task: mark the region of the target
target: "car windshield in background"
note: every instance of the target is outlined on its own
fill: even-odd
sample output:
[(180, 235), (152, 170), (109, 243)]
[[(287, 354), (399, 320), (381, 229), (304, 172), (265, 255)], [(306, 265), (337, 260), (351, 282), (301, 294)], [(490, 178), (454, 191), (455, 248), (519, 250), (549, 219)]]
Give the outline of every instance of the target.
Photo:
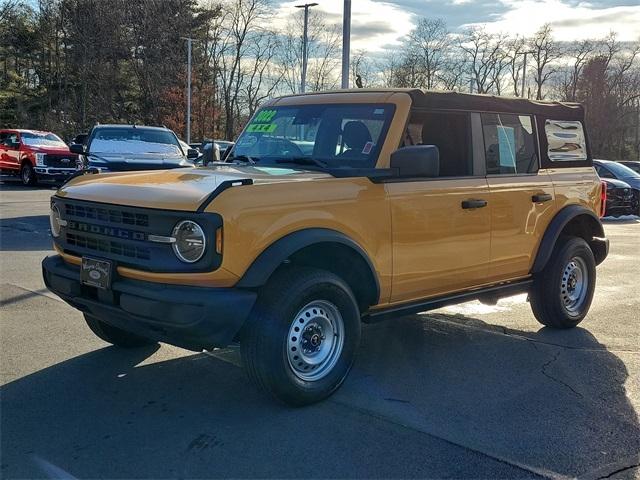
[(230, 160), (250, 161), (273, 164), (297, 164), (334, 167), (374, 167), (376, 162), (394, 111), (394, 106), (389, 104), (326, 104), (324, 105), (306, 105), (286, 107), (270, 107), (260, 110), (252, 119), (236, 143)]
[(171, 131), (139, 128), (101, 128), (96, 130), (90, 142), (89, 151), (95, 154), (158, 154), (176, 156), (182, 155), (182, 151), (176, 138)]
[(629, 177), (636, 178), (640, 178), (640, 174), (628, 167), (619, 163), (610, 162), (603, 165), (615, 174), (619, 178), (625, 178)]
[(67, 146), (62, 139), (61, 139), (56, 135), (52, 133), (40, 133), (22, 132), (21, 135), (21, 139), (24, 144), (29, 146), (36, 147), (59, 147), (66, 148)]

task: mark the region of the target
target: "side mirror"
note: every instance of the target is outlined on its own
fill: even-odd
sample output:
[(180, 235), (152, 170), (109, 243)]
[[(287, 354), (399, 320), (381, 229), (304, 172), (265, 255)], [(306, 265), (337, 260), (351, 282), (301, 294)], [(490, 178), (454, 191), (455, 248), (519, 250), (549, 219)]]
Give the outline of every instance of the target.
[(186, 155), (187, 159), (195, 159), (199, 157), (200, 155), (200, 154), (197, 149), (189, 148)]
[(74, 143), (69, 146), (70, 152), (77, 154), (85, 154), (85, 146), (82, 144), (78, 144)]
[(397, 170), (400, 177), (439, 177), (439, 151), (437, 147), (433, 145), (417, 145), (415, 146), (402, 147), (391, 154), (390, 163), (390, 167)]

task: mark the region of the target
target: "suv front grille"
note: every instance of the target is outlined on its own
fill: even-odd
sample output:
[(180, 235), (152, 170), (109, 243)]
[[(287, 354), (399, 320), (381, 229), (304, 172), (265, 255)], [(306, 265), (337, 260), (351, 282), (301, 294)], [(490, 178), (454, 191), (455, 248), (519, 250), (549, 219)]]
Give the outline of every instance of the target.
[(118, 241), (95, 238), (83, 234), (66, 232), (66, 240), (67, 244), (74, 249), (86, 249), (91, 251), (142, 260), (148, 260), (151, 258), (150, 249), (142, 247), (132, 246)]
[(77, 205), (66, 203), (65, 208), (66, 214), (71, 217), (76, 217), (86, 219), (92, 219), (110, 223), (130, 225), (149, 227), (149, 218), (147, 214), (134, 213), (125, 211), (119, 209), (89, 206)]
[(221, 256), (211, 247), (207, 248), (204, 257), (193, 264), (183, 263), (178, 259), (170, 243), (159, 243), (148, 240), (150, 235), (161, 236), (171, 236), (175, 225), (182, 220), (191, 219), (199, 223), (209, 238), (208, 245), (216, 245), (214, 240), (216, 229), (222, 226), (222, 219), (218, 214), (160, 210), (83, 201), (53, 196), (52, 201), (57, 207), (65, 224), (61, 229), (61, 234), (53, 240), (61, 250), (71, 255), (81, 257), (85, 255), (111, 260), (120, 265), (141, 270), (159, 272), (206, 272), (217, 268), (221, 262)]

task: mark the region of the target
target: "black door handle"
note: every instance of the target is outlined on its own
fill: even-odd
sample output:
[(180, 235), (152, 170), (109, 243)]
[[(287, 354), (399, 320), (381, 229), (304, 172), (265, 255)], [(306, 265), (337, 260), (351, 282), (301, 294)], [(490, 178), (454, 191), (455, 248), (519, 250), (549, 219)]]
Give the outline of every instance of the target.
[(532, 202), (537, 203), (541, 203), (549, 201), (553, 198), (551, 194), (537, 194), (532, 196)]
[(471, 209), (482, 208), (486, 206), (487, 206), (487, 200), (482, 200), (471, 199), (463, 201), (462, 201), (461, 205), (463, 209)]

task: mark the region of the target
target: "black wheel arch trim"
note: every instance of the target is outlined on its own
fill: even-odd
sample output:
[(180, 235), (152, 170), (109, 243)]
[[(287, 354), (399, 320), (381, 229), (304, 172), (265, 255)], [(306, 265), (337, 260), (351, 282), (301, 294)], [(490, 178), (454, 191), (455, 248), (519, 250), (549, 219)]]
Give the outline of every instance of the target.
[[(593, 221), (596, 226), (596, 234), (592, 236), (602, 242), (605, 242), (608, 248), (608, 245), (602, 224), (598, 216), (592, 211), (581, 205), (570, 205), (561, 209), (550, 222), (542, 238), (531, 272), (533, 274), (542, 271), (549, 260), (551, 256), (556, 243), (561, 233), (568, 223), (579, 216), (586, 215)], [(606, 247), (601, 257), (596, 260), (598, 264), (606, 257), (608, 249)]]
[(372, 263), (365, 251), (358, 243), (341, 232), (324, 228), (309, 228), (290, 233), (277, 240), (264, 250), (253, 262), (236, 285), (241, 288), (255, 288), (263, 286), (276, 269), (292, 255), (306, 247), (323, 243), (337, 243), (348, 247), (355, 251), (365, 262), (369, 268), (372, 277), (375, 283), (375, 304), (380, 300), (380, 288), (378, 276)]

